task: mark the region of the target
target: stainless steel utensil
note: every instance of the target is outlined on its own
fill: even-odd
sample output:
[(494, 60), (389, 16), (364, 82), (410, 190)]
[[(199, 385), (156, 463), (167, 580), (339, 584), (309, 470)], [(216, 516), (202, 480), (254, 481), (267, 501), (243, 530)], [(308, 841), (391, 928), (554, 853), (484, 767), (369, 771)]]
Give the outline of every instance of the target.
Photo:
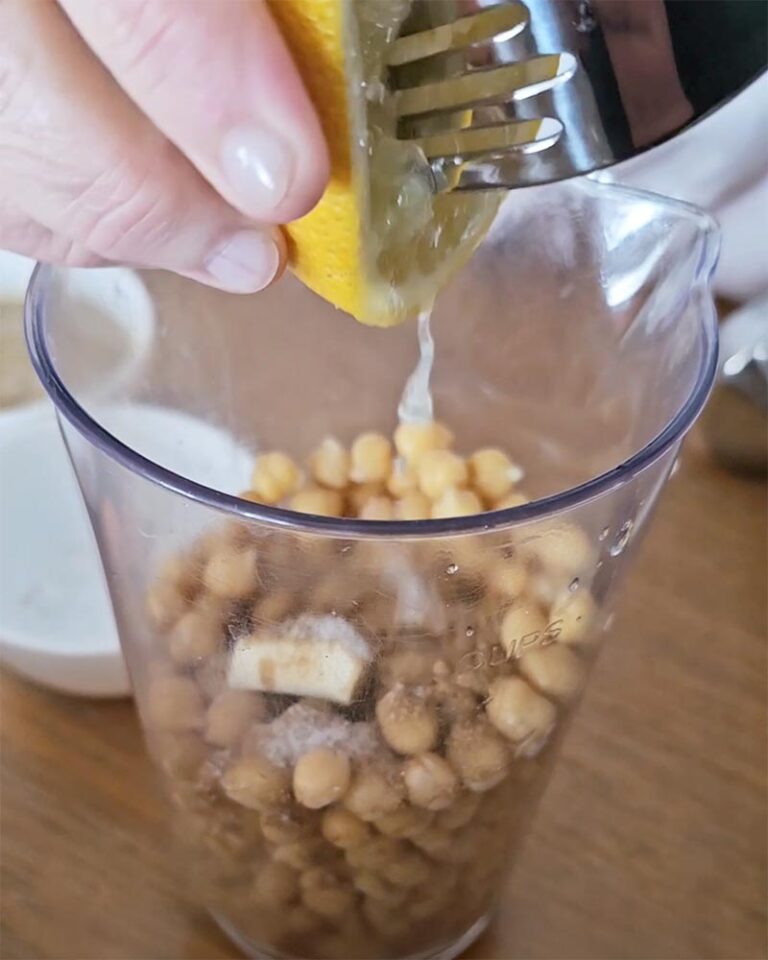
[(766, 69), (768, 44), (768, 5), (757, 0), (529, 0), (525, 5), (516, 0), (414, 0), (412, 11), (389, 51), (390, 85), (399, 119), (399, 137), (418, 141), (432, 170), (435, 191), (521, 187), (586, 173), (630, 157), (680, 132), (731, 97)]

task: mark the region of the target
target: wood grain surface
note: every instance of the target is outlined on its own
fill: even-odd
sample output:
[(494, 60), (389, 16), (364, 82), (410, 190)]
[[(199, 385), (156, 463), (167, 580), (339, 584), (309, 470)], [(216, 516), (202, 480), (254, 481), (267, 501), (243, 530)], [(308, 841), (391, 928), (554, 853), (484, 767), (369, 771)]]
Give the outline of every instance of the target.
[[(734, 477), (711, 463), (695, 436), (686, 448), (682, 468), (671, 481), (622, 601), (613, 637), (602, 655), (492, 929), (466, 955), (475, 958), (766, 958), (766, 492), (764, 484)], [(56, 696), (7, 675), (2, 678), (2, 940), (2, 958), (133, 960), (238, 957), (238, 952), (203, 913), (189, 904), (168, 843), (168, 817), (143, 750), (136, 718), (129, 702), (97, 702)]]

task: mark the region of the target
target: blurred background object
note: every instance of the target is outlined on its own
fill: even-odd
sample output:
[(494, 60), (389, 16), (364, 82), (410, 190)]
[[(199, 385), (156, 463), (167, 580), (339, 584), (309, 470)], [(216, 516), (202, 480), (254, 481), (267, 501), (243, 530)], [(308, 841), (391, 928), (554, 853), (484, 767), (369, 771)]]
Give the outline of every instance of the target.
[(704, 428), (714, 453), (723, 464), (732, 469), (764, 476), (768, 469), (768, 293), (754, 299), (728, 316), (721, 326), (718, 380), (703, 417)]
[(768, 229), (768, 78), (765, 74), (717, 111), (674, 139), (642, 155), (598, 174), (599, 178), (661, 193), (701, 206), (715, 215), (722, 229), (721, 253), (713, 285), (722, 311), (721, 344), (718, 381), (703, 417), (704, 431), (713, 453), (726, 468), (765, 476), (768, 466)]
[[(25, 677), (67, 693), (95, 696), (126, 696), (130, 688), (117, 637), (114, 620), (85, 507), (73, 475), (51, 404), (45, 397), (28, 358), (22, 320), (24, 296), (35, 262), (0, 250), (0, 530), (0, 660)], [(100, 358), (106, 374), (95, 387), (104, 397), (138, 375), (145, 361), (154, 320), (152, 307), (142, 281), (128, 269), (114, 268), (72, 272), (78, 328), (88, 330), (88, 349), (69, 359), (80, 371), (90, 358)]]
[(719, 296), (738, 303), (746, 303), (768, 289), (768, 82), (765, 74), (720, 109), (677, 137), (640, 156), (602, 172), (600, 178), (656, 192), (701, 206), (716, 216), (722, 228), (721, 256), (715, 278), (715, 292)]

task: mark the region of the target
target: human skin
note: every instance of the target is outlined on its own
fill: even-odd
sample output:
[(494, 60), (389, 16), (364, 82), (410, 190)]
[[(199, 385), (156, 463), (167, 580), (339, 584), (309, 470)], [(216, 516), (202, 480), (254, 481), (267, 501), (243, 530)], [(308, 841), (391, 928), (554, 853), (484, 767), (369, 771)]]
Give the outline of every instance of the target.
[(278, 226), (310, 211), (324, 190), (329, 170), (328, 154), (317, 116), (264, 0), (11, 0), (0, 0), (0, 246), (44, 261), (73, 266), (89, 266), (115, 262), (170, 270), (227, 291), (247, 293), (262, 289), (281, 274), (286, 247)]

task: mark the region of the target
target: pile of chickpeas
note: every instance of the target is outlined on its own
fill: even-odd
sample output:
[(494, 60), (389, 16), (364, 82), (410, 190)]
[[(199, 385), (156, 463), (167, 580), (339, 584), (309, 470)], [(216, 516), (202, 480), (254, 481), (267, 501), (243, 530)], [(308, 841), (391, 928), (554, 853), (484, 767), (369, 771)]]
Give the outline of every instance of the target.
[[(392, 957), (437, 951), (453, 942), (489, 911), (513, 847), (541, 787), (562, 722), (583, 685), (597, 630), (597, 611), (588, 586), (596, 564), (596, 546), (579, 526), (551, 521), (511, 535), (508, 531), (424, 539), (341, 539), (226, 522), (202, 535), (185, 551), (167, 560), (151, 582), (147, 598), (153, 636), (144, 681), (137, 684), (150, 745), (163, 770), (206, 902), (256, 946), (300, 957)], [(392, 441), (378, 433), (364, 433), (348, 448), (329, 437), (309, 456), (305, 471), (283, 452), (264, 453), (256, 460), (248, 499), (315, 514), (377, 520), (417, 520), (474, 514), (524, 503), (520, 468), (501, 450), (482, 449), (466, 458), (453, 451), (451, 434), (442, 424), (400, 424)], [(337, 620), (359, 637), (366, 650), (354, 696), (322, 699), (260, 681), (231, 683), (231, 659), (237, 645), (276, 635), (299, 617), (328, 631)]]

